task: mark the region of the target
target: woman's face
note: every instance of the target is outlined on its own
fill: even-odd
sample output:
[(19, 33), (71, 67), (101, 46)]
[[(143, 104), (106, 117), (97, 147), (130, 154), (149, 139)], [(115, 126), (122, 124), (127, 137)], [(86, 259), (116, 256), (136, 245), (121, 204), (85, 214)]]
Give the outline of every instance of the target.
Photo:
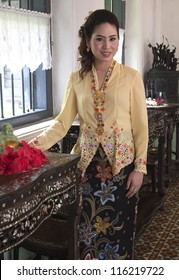
[(96, 27), (89, 42), (87, 42), (87, 46), (90, 47), (92, 53), (93, 53), (95, 60), (95, 62), (112, 62), (114, 56), (118, 50), (119, 41), (117, 31), (115, 26), (108, 23), (102, 23)]

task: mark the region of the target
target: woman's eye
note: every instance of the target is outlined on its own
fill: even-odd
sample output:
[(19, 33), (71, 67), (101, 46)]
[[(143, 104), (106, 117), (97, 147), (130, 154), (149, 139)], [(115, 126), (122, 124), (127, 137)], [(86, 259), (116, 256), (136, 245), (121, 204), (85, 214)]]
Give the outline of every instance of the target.
[(101, 37), (97, 38), (97, 41), (101, 41), (99, 42), (103, 41), (103, 38), (99, 38)]
[(111, 41), (115, 41), (116, 39), (116, 37), (113, 37), (109, 40)]

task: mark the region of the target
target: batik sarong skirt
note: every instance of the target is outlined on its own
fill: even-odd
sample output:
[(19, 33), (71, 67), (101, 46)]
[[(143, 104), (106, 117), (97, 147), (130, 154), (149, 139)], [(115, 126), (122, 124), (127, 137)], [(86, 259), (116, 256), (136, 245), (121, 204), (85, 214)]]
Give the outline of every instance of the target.
[(87, 169), (86, 174), (83, 180), (83, 200), (82, 211), (80, 221), (80, 228), (79, 232), (80, 244), (80, 259), (118, 260), (121, 259), (132, 259), (133, 255), (136, 220), (137, 208), (137, 204), (138, 200), (136, 195), (129, 199), (125, 196), (127, 192), (126, 187), (128, 176), (134, 167), (133, 163), (121, 170), (119, 174), (112, 176), (111, 167), (103, 149), (100, 145), (96, 154)]

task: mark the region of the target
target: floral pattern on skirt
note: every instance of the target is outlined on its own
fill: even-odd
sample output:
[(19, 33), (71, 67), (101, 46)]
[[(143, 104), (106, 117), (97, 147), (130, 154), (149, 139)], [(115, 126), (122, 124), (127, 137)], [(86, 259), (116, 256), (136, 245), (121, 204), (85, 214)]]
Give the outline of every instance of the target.
[(126, 188), (125, 188), (128, 176), (134, 167), (133, 163), (121, 170), (119, 174), (113, 176), (111, 167), (103, 149), (102, 149), (101, 145), (98, 149), (96, 154), (87, 169), (85, 177), (83, 179), (83, 204), (80, 222), (80, 259), (87, 259), (111, 260), (126, 259), (132, 259), (135, 230), (137, 206), (138, 200), (136, 195), (129, 199), (126, 197)]

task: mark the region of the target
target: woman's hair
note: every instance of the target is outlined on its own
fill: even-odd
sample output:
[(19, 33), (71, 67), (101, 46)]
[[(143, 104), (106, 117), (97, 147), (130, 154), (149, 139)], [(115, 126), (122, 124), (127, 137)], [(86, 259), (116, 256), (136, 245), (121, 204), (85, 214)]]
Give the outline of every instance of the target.
[(80, 28), (79, 33), (79, 37), (81, 40), (78, 49), (80, 57), (79, 57), (78, 61), (80, 61), (81, 67), (80, 71), (79, 72), (80, 77), (83, 79), (86, 74), (91, 70), (94, 59), (91, 50), (87, 51), (87, 48), (86, 41), (90, 41), (91, 38), (95, 28), (99, 25), (103, 23), (108, 23), (115, 26), (117, 31), (118, 37), (119, 39), (119, 23), (117, 17), (111, 12), (105, 9), (101, 9), (93, 12), (87, 17), (85, 22)]

